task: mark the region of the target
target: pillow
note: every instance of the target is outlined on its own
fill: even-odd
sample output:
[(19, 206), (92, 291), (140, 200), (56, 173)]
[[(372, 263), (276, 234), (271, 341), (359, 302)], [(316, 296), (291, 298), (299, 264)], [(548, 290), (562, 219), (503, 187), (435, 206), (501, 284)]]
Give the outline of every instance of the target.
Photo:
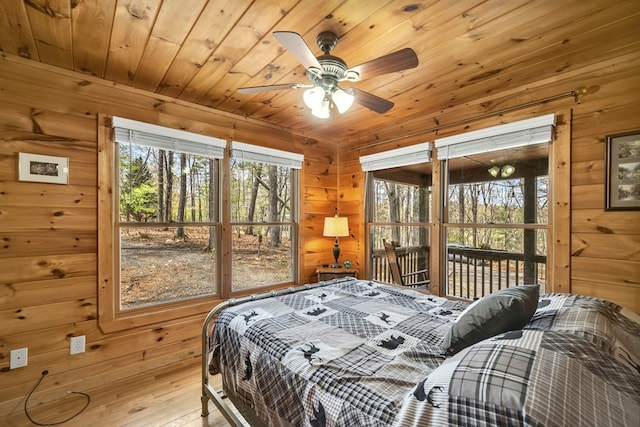
[(511, 288), (507, 288), (497, 291), (482, 298), (469, 305), (458, 317), (445, 337), (444, 346), (448, 355), (452, 355), (469, 346), (483, 340), (508, 331), (522, 329), (531, 319), (537, 308), (539, 296), (539, 285), (522, 285)]

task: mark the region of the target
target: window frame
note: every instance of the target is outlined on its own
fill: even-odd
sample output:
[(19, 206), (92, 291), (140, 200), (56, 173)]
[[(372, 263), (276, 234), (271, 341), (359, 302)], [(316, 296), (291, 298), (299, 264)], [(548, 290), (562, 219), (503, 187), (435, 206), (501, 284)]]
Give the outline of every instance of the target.
[[(571, 240), (570, 231), (571, 165), (571, 128), (572, 114), (571, 110), (555, 110), (555, 123), (552, 140), (549, 144), (548, 160), (549, 168), (548, 174), (549, 206), (549, 214), (548, 223), (542, 227), (547, 228), (547, 285), (546, 292), (571, 292), (570, 266), (571, 260), (570, 246)], [(430, 259), (430, 293), (441, 296), (445, 296), (446, 269), (441, 267), (439, 260), (446, 250), (446, 244), (443, 231), (443, 200), (446, 195), (444, 183), (446, 171), (442, 171), (441, 162), (434, 159), (432, 166), (433, 189), (431, 210), (433, 223), (430, 232), (432, 255)], [(365, 255), (366, 271), (370, 270), (369, 261), (371, 250), (369, 219), (371, 182), (370, 173), (363, 167), (365, 178), (365, 207), (367, 214), (365, 225)], [(467, 128), (459, 125), (451, 128), (445, 133), (453, 136), (463, 134)], [(518, 118), (539, 114), (538, 110), (518, 114)], [(376, 158), (383, 158), (394, 150), (375, 153)]]
[[(439, 160), (443, 178), (442, 189), (442, 202), (440, 207), (442, 212), (441, 235), (442, 243), (439, 259), (444, 260), (440, 266), (443, 272), (441, 284), (442, 296), (450, 298), (456, 298), (469, 299), (469, 290), (467, 290), (467, 296), (459, 295), (449, 292), (449, 279), (452, 272), (449, 271), (451, 256), (449, 252), (448, 233), (450, 229), (481, 230), (487, 229), (500, 230), (504, 229), (523, 232), (532, 231), (536, 233), (540, 230), (545, 232), (546, 247), (547, 251), (545, 255), (546, 260), (545, 265), (546, 279), (544, 292), (547, 292), (546, 288), (549, 283), (551, 264), (552, 229), (551, 216), (552, 210), (547, 208), (547, 217), (545, 223), (533, 222), (520, 222), (508, 223), (500, 222), (492, 223), (470, 222), (461, 221), (451, 222), (449, 218), (450, 211), (449, 206), (449, 187), (450, 183), (449, 164), (450, 159)], [(549, 152), (547, 156), (547, 164), (551, 165), (551, 142), (549, 142)], [(474, 293), (473, 298), (478, 298), (486, 295), (483, 289), (478, 296), (474, 287)], [(547, 204), (551, 206), (551, 194), (548, 194)], [(523, 254), (526, 253), (526, 239), (523, 243)], [(548, 167), (546, 176), (550, 177), (551, 168)], [(540, 254), (534, 253), (531, 258), (539, 258)], [(481, 182), (500, 182), (500, 180), (489, 180)], [(470, 270), (467, 266), (467, 275)], [(478, 273), (474, 271), (474, 277)], [(506, 281), (508, 286), (509, 277)], [(468, 261), (468, 266), (472, 263)]]
[[(119, 331), (165, 321), (169, 319), (197, 315), (210, 310), (212, 306), (221, 301), (221, 268), (216, 268), (218, 290), (216, 294), (125, 310), (120, 309), (119, 264), (120, 248), (119, 239), (120, 227), (128, 224), (119, 222), (118, 184), (119, 176), (116, 167), (118, 152), (111, 116), (99, 114), (98, 127), (98, 298), (98, 324), (102, 331), (106, 333)], [(216, 227), (216, 244), (220, 249), (222, 225), (219, 220), (219, 204), (221, 187), (220, 166), (217, 171), (218, 194), (216, 198), (218, 222), (206, 222)], [(173, 227), (182, 225), (194, 227), (194, 223), (185, 222), (169, 224)], [(220, 250), (217, 250), (216, 261), (220, 265)], [(158, 226), (166, 223), (153, 223), (152, 226)]]
[[(299, 254), (299, 230), (300, 212), (299, 207), (300, 171), (302, 167), (304, 156), (296, 153), (259, 146), (237, 141), (232, 141), (229, 150), (229, 155), (225, 157), (225, 175), (229, 180), (223, 184), (226, 192), (227, 202), (223, 204), (223, 229), (229, 230), (229, 236), (225, 241), (229, 243), (225, 252), (225, 260), (222, 265), (226, 272), (225, 283), (229, 283), (229, 287), (223, 287), (222, 297), (235, 296), (241, 296), (291, 286), (297, 283), (300, 269)], [(233, 244), (231, 236), (234, 227), (251, 226), (291, 226), (291, 281), (270, 284), (258, 287), (254, 287), (245, 289), (233, 290)], [(230, 197), (231, 183), (231, 159), (289, 168), (291, 189), (290, 221), (284, 222), (232, 221)]]
[[(187, 227), (197, 225), (209, 224), (216, 227), (216, 264), (217, 293), (211, 295), (131, 309), (119, 310), (119, 227), (118, 176), (115, 166), (117, 156), (112, 115), (98, 113), (98, 133), (97, 156), (98, 194), (97, 216), (98, 234), (97, 268), (98, 296), (98, 326), (106, 334), (164, 322), (175, 319), (197, 316), (210, 311), (215, 305), (231, 297), (254, 293), (255, 290), (232, 291), (230, 278), (231, 270), (231, 229), (229, 201), (230, 189), (230, 140), (225, 141), (224, 156), (218, 160), (216, 169), (217, 194), (215, 198), (217, 218), (214, 222), (191, 223), (193, 222), (169, 223), (173, 227), (183, 225)], [(300, 214), (299, 210), (300, 170), (292, 174), (292, 243), (293, 282), (297, 284), (300, 268), (299, 225)], [(256, 146), (261, 151), (269, 153), (275, 151), (288, 154), (298, 164), (298, 169), (302, 168), (303, 155)], [(288, 283), (262, 287), (260, 291), (282, 288), (292, 285)], [(165, 223), (153, 223), (153, 227)], [(167, 128), (169, 132), (180, 131)]]
[[(547, 284), (553, 281), (553, 231), (553, 210), (549, 207), (547, 220), (544, 224), (534, 223), (520, 223), (478, 224), (463, 222), (449, 222), (449, 183), (450, 177), (448, 165), (451, 158), (470, 157), (482, 153), (504, 151), (521, 147), (539, 144), (547, 144), (548, 148), (547, 156), (548, 196), (548, 206), (553, 206), (552, 175), (554, 136), (554, 128), (557, 124), (555, 114), (544, 115), (472, 131), (436, 139), (434, 143), (441, 172), (441, 183), (440, 187), (441, 197), (440, 207), (441, 211), (439, 260), (441, 260), (440, 291), (439, 295), (456, 298), (461, 298), (456, 295), (450, 295), (448, 291), (448, 281), (449, 254), (447, 244), (447, 233), (450, 228), (483, 229), (505, 229), (540, 230), (545, 230), (547, 251), (546, 260)], [(550, 293), (551, 286), (544, 290)]]
[[(375, 244), (371, 240), (374, 227), (391, 227), (395, 226), (410, 227), (426, 227), (428, 234), (427, 239), (430, 254), (439, 246), (435, 231), (435, 220), (438, 214), (433, 210), (436, 191), (435, 169), (439, 163), (431, 160), (432, 144), (428, 141), (359, 157), (359, 161), (365, 176), (365, 218), (364, 223), (365, 227), (365, 256), (364, 261), (367, 277), (372, 278), (374, 266), (372, 259)], [(427, 187), (427, 199), (431, 198), (431, 204), (427, 207), (429, 217), (427, 221), (394, 223), (388, 222), (374, 222), (374, 184), (376, 172), (382, 170), (427, 163), (432, 167), (432, 178), (431, 185)], [(427, 260), (427, 268), (430, 275), (439, 273), (431, 254)], [(397, 182), (406, 185), (417, 185), (409, 183)]]

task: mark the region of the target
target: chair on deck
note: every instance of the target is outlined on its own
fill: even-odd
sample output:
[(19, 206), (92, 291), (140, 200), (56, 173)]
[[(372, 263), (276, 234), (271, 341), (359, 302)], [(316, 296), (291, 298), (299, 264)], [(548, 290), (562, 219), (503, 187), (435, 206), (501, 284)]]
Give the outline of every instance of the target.
[(402, 273), (400, 266), (398, 262), (398, 257), (395, 246), (392, 242), (384, 241), (383, 240), (385, 251), (389, 266), (393, 281), (398, 285), (416, 287), (426, 285), (427, 289), (430, 282), (428, 278), (428, 270), (420, 270), (406, 273)]

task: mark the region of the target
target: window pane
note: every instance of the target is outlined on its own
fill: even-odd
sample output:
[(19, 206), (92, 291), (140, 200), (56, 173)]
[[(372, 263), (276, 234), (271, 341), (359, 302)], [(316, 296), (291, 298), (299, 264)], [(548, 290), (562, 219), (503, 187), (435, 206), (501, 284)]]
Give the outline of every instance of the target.
[(287, 167), (276, 166), (253, 162), (231, 159), (231, 187), (230, 191), (231, 207), (231, 222), (292, 222), (292, 170)]
[(428, 270), (429, 264), (429, 228), (425, 226), (379, 225), (371, 226), (371, 239), (372, 248), (371, 261), (371, 279), (389, 283), (393, 283), (387, 260), (383, 243), (385, 240), (393, 242), (396, 248), (401, 273), (405, 274), (421, 270)]
[(513, 150), (484, 153), (471, 156), (451, 159), (447, 163), (449, 176), (447, 196), (448, 223), (497, 224), (518, 224), (533, 223), (544, 224), (548, 223), (548, 144), (539, 144), (534, 146), (518, 148)]
[(232, 290), (236, 291), (283, 283), (293, 282), (292, 225), (260, 225), (238, 225), (232, 227)]
[(120, 235), (120, 308), (124, 310), (208, 295), (217, 293), (216, 276), (216, 259), (215, 246), (216, 236), (215, 227), (204, 226), (198, 227), (183, 227), (185, 238), (177, 239), (178, 227), (161, 228), (139, 227), (122, 227)]
[[(367, 217), (371, 223), (369, 240), (371, 249), (370, 260), (371, 269), (370, 274), (371, 279), (391, 283), (397, 283), (392, 277), (384, 247), (383, 241), (392, 242), (395, 247), (400, 271), (403, 275), (421, 270), (428, 270), (429, 262), (429, 229), (428, 225), (431, 220), (432, 188), (432, 164), (427, 162), (412, 165), (373, 171), (371, 177), (368, 181), (371, 186), (368, 190), (372, 197), (368, 205), (369, 209)], [(405, 284), (426, 278), (421, 275), (404, 278)]]
[(431, 204), (431, 163), (414, 165), (382, 170), (373, 172), (373, 210), (371, 218), (373, 222), (387, 222), (391, 223), (404, 222), (429, 222), (431, 218), (430, 208)]
[(121, 222), (193, 222), (214, 221), (216, 216), (214, 200), (216, 200), (215, 164), (216, 160), (194, 155), (130, 144), (119, 144), (119, 209)]
[(447, 294), (471, 299), (480, 297), (500, 289), (525, 284), (540, 284), (543, 293), (547, 276), (546, 265), (547, 243), (547, 230), (542, 229), (447, 227)]

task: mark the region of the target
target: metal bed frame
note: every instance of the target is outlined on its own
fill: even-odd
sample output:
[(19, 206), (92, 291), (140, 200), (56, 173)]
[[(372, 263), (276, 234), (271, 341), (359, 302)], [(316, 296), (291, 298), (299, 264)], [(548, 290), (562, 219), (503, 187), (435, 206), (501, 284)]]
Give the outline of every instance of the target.
[[(231, 425), (238, 427), (246, 427), (247, 423), (238, 416), (225, 401), (228, 397), (223, 389), (216, 391), (210, 382), (210, 376), (208, 368), (208, 359), (210, 352), (209, 345), (210, 341), (209, 337), (213, 327), (213, 321), (218, 314), (226, 308), (249, 302), (298, 292), (337, 283), (357, 280), (354, 278), (348, 277), (294, 287), (261, 293), (239, 298), (232, 298), (217, 305), (207, 315), (203, 323), (201, 340), (202, 338), (202, 394), (201, 398), (202, 410), (201, 416), (205, 417), (209, 415), (208, 401), (212, 401)], [(240, 404), (236, 403), (230, 398), (231, 402), (241, 414), (242, 418), (253, 418), (258, 419), (249, 407), (242, 408)]]

